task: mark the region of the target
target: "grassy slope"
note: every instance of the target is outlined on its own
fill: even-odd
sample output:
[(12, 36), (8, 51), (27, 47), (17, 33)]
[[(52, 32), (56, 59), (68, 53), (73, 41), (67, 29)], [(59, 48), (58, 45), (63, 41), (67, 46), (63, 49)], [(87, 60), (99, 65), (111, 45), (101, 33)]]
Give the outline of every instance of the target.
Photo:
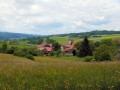
[[(98, 40), (105, 39), (116, 38), (120, 38), (120, 35), (104, 35), (101, 37), (92, 37), (88, 39), (93, 40)], [(60, 43), (64, 43), (68, 42), (68, 37), (64, 37), (54, 36), (50, 38), (54, 40), (55, 40)], [(81, 38), (73, 38), (71, 39), (81, 41), (83, 39)]]
[(120, 82), (120, 62), (108, 62), (96, 63), (98, 62), (90, 63), (85, 63), (78, 61), (71, 61), (63, 59), (45, 57), (41, 58), (42, 57), (36, 57), (36, 60), (39, 62), (34, 62), (30, 60), (23, 58), (18, 57), (6, 54), (0, 54), (0, 90), (82, 90), (119, 90)]

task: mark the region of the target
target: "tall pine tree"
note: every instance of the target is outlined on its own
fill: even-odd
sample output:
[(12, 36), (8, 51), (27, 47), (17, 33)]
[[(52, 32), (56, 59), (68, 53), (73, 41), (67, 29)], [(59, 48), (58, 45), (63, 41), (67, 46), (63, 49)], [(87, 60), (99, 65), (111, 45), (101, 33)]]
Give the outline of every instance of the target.
[(93, 55), (91, 47), (89, 41), (87, 37), (85, 37), (84, 40), (80, 46), (79, 51), (79, 57), (81, 57), (92, 56)]

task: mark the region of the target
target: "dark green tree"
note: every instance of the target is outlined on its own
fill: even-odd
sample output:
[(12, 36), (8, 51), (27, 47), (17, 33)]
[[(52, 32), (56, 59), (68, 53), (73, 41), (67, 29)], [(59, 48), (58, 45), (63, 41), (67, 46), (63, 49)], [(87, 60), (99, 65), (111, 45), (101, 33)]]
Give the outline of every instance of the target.
[(55, 42), (53, 44), (53, 50), (56, 51), (60, 50), (61, 47), (59, 43)]
[(78, 54), (79, 52), (78, 56), (81, 57), (92, 56), (93, 55), (91, 46), (90, 45), (89, 41), (87, 37), (86, 36), (80, 46), (79, 50)]
[(53, 46), (53, 51), (57, 51), (60, 50), (61, 46), (59, 43), (54, 40), (49, 38), (48, 36), (46, 40), (47, 44), (52, 44)]

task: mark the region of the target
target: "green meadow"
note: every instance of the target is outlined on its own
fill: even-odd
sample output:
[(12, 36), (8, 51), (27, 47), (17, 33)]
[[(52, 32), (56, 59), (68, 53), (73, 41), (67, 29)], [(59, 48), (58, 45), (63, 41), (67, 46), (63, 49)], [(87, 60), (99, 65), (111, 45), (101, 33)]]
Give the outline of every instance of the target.
[[(116, 38), (120, 38), (120, 35), (118, 34), (114, 34), (112, 35), (103, 35), (100, 37), (90, 37), (89, 40), (96, 40), (109, 39)], [(60, 43), (64, 43), (68, 42), (68, 37), (69, 39), (68, 35), (67, 37), (53, 36), (52, 38), (51, 36), (51, 39), (55, 40)], [(82, 41), (84, 39), (82, 38), (76, 37), (72, 38), (74, 37), (70, 38), (73, 40)]]
[(52, 57), (35, 57), (35, 61), (30, 60), (25, 58), (17, 57), (12, 55), (6, 54), (0, 54), (0, 90), (120, 90), (120, 62), (116, 61), (106, 62), (91, 62), (89, 63), (83, 62), (76, 57), (64, 57), (60, 58)]

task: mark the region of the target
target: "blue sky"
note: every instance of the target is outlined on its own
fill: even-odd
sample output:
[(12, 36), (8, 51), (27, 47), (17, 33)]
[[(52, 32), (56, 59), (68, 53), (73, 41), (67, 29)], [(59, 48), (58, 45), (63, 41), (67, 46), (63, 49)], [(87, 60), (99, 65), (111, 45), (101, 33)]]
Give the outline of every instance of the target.
[(120, 0), (0, 0), (0, 31), (12, 32), (19, 33), (38, 34), (45, 35), (55, 34), (66, 33), (73, 33), (89, 31), (94, 30), (113, 30), (120, 31)]

